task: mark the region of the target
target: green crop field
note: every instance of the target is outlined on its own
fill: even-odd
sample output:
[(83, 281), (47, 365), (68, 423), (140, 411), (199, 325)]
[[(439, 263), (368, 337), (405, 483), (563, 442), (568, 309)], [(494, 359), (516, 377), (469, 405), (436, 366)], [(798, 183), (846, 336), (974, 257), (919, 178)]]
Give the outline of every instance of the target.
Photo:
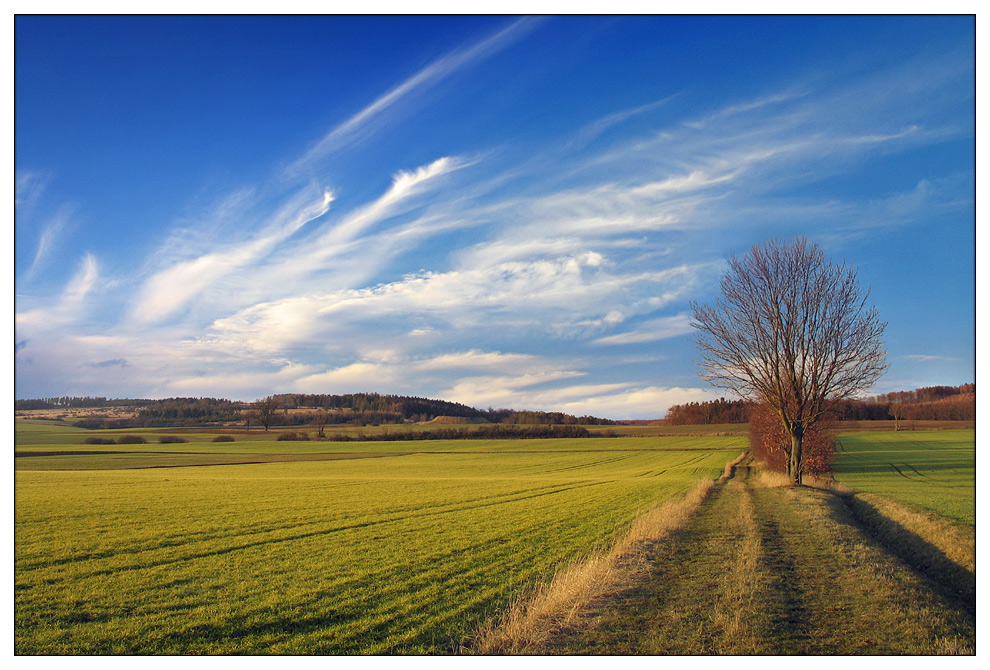
[[(452, 651), (477, 626), (565, 564), (615, 540), (641, 511), (682, 496), (704, 478), (715, 478), (747, 445), (743, 437), (602, 438), (538, 440), (329, 443), (325, 442), (275, 442), (272, 435), (212, 444), (214, 434), (183, 434), (188, 444), (157, 444), (157, 436), (177, 431), (120, 431), (147, 437), (148, 445), (81, 446), (89, 431), (17, 422), (16, 449), (15, 477), (15, 652), (19, 654), (318, 653), (442, 653)], [(236, 458), (284, 461), (236, 464)]]
[(946, 430), (942, 431), (908, 431), (843, 434), (839, 436), (839, 452), (833, 470), (837, 480), (857, 490), (879, 494), (903, 502), (913, 504), (966, 524), (975, 525), (975, 430)]

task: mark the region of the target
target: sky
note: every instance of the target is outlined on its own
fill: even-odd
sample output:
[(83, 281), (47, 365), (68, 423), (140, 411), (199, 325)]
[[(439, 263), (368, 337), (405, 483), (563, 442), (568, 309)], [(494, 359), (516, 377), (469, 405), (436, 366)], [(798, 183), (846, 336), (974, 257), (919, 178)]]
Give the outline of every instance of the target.
[(851, 262), (884, 321), (889, 371), (868, 394), (975, 381), (975, 19), (970, 16), (200, 16), (20, 16), (14, 22), (15, 204), (14, 263), (15, 396), (216, 397), (250, 401), (274, 393), (384, 393), (439, 398), (473, 406), (555, 411), (623, 419), (661, 417), (670, 405), (722, 397), (699, 378), (690, 304), (714, 301), (727, 259), (769, 239), (809, 238), (836, 262)]

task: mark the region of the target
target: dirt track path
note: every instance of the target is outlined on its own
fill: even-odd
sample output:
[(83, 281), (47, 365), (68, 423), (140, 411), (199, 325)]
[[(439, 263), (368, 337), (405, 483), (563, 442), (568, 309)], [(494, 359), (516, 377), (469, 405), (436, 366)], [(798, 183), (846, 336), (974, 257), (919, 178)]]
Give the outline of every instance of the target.
[(736, 476), (716, 486), (691, 519), (658, 549), (647, 584), (598, 601), (581, 624), (555, 637), (545, 653), (646, 654), (901, 654), (970, 653), (975, 649), (975, 600), (966, 585), (936, 584), (924, 572), (891, 553), (857, 522), (851, 499), (811, 488), (771, 488), (761, 484), (749, 466), (739, 466)]

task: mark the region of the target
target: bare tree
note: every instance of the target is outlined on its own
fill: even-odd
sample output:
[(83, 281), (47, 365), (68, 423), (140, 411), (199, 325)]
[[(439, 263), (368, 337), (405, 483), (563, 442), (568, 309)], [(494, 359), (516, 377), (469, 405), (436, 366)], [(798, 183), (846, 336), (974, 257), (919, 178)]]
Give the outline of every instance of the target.
[(895, 422), (895, 431), (899, 431), (901, 422), (904, 417), (904, 404), (900, 402), (891, 402), (889, 405), (889, 411)]
[(695, 328), (700, 331), (696, 342), (702, 355), (702, 378), (745, 399), (767, 402), (779, 418), (790, 437), (787, 472), (796, 486), (802, 482), (802, 443), (807, 430), (824, 416), (832, 403), (869, 388), (888, 368), (882, 338), (886, 323), (882, 322), (875, 307), (867, 308), (868, 291), (861, 290), (853, 267), (831, 263), (818, 246), (798, 237), (791, 245), (774, 240), (754, 247), (745, 258), (729, 257), (729, 269), (721, 283), (722, 297), (709, 307), (692, 303)]
[(276, 415), (279, 404), (277, 400), (274, 396), (269, 396), (259, 401), (255, 404), (256, 410), (256, 419), (263, 425), (266, 433)]
[(317, 439), (325, 439), (325, 428), (328, 417), (326, 410), (319, 409), (310, 423), (317, 428)]

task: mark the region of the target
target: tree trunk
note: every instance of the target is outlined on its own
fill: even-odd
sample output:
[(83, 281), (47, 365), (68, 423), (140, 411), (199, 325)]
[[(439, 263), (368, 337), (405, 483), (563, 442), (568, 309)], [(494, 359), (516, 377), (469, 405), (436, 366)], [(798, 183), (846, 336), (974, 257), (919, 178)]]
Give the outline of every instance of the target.
[(790, 460), (788, 466), (788, 473), (790, 477), (792, 485), (798, 486), (802, 484), (802, 456), (803, 434), (791, 432), (791, 447)]

